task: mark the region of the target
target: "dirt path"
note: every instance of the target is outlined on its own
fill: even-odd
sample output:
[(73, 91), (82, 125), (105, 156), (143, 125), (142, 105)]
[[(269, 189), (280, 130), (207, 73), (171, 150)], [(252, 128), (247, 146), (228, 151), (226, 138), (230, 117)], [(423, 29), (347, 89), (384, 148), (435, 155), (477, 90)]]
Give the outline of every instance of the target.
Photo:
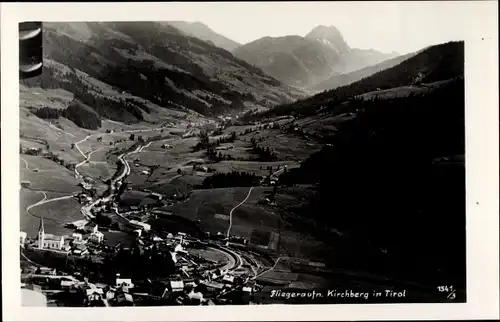
[[(37, 191), (37, 193), (42, 193), (44, 197), (40, 200), (37, 202), (26, 207), (26, 212), (32, 216), (36, 218), (41, 218), (40, 216), (34, 215), (31, 211), (33, 208), (50, 202), (58, 201), (72, 198), (75, 196), (74, 194), (48, 199), (46, 193), (43, 191)], [(55, 222), (62, 222), (62, 221), (50, 218), (45, 218), (48, 220)]]
[(229, 222), (230, 220), (229, 227), (227, 233), (227, 239), (229, 240), (230, 235), (230, 231), (232, 227), (232, 217), (234, 210), (235, 210), (246, 202), (248, 198), (249, 198), (254, 187), (251, 187), (249, 190), (247, 195), (245, 199), (237, 205), (231, 209), (229, 216)]
[(270, 268), (254, 276), (252, 279), (256, 279), (261, 276), (268, 272), (269, 272), (275, 269), (280, 260), (284, 259), (288, 259), (288, 257), (278, 257), (274, 265)]
[(23, 162), (24, 160), (25, 166), (25, 167), (28, 171), (29, 169), (30, 171), (29, 164), (24, 158), (20, 157)]

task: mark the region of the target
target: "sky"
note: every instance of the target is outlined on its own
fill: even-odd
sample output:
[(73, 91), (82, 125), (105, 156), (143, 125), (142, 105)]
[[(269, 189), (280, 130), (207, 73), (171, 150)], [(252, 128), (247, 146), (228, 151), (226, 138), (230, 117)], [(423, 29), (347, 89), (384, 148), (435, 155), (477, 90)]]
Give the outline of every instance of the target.
[(240, 43), (247, 43), (265, 36), (277, 37), (288, 35), (297, 35), (304, 36), (317, 25), (334, 26), (339, 29), (347, 43), (353, 48), (374, 49), (384, 52), (396, 51), (401, 54), (412, 52), (428, 46), (453, 40), (463, 40), (469, 24), (479, 17), (473, 13), (478, 11), (477, 3), (460, 1), (445, 1), (371, 2), (223, 2), (169, 3), (162, 15), (166, 20), (198, 21), (204, 23), (216, 32)]

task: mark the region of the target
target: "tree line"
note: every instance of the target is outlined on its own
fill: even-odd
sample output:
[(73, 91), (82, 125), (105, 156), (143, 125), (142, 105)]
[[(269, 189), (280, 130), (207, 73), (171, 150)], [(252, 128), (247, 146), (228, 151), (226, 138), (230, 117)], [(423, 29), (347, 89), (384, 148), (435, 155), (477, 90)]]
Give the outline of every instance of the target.
[(203, 189), (208, 189), (230, 187), (246, 187), (255, 186), (259, 184), (260, 177), (252, 173), (244, 172), (232, 171), (234, 172), (222, 173), (218, 173), (206, 178), (203, 182), (200, 188)]

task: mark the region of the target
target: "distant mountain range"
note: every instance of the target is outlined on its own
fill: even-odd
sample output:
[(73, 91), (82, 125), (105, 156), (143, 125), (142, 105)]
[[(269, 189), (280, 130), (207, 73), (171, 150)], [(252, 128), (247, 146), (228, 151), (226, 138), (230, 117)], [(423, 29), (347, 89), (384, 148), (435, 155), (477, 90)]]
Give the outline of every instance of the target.
[[(384, 92), (384, 97), (388, 97), (387, 92), (391, 90), (396, 93), (398, 88), (406, 87), (406, 94), (417, 91), (423, 87), (428, 88), (428, 84), (445, 81), (464, 76), (464, 42), (451, 42), (428, 47), (415, 54), (404, 57), (403, 62), (398, 58), (365, 71), (361, 71), (355, 76), (360, 78), (364, 74), (374, 73), (366, 77), (344, 86), (329, 90), (296, 102), (282, 105), (255, 116), (262, 117), (288, 115), (313, 115), (335, 109), (344, 102), (368, 93), (372, 93), (371, 97), (376, 96), (378, 92)], [(380, 69), (377, 73), (373, 71)]]
[(200, 39), (211, 43), (216, 46), (224, 49), (231, 52), (238, 47), (242, 45), (235, 41), (234, 41), (215, 32), (206, 25), (200, 22), (173, 21), (168, 22), (164, 23), (172, 26), (178, 29), (184, 33), (190, 36), (196, 37)]
[(101, 83), (109, 85), (121, 92), (126, 93), (165, 108), (187, 109), (206, 115), (216, 115), (231, 111), (239, 111), (249, 108), (267, 108), (292, 101), (305, 95), (298, 90), (290, 87), (267, 75), (259, 69), (235, 57), (229, 52), (210, 43), (188, 35), (170, 25), (152, 22), (84, 22), (58, 23), (44, 23), (44, 53), (46, 61), (44, 74), (40, 77), (25, 83), (30, 86), (41, 86), (66, 89), (83, 103), (97, 110), (99, 115), (118, 121), (134, 122), (143, 119), (148, 112), (144, 104), (119, 104), (114, 97), (108, 97), (100, 86), (90, 86), (82, 78), (94, 80), (90, 83)]
[(234, 55), (258, 67), (271, 76), (289, 85), (306, 88), (314, 86), (326, 80), (334, 75), (351, 72), (398, 56), (398, 53), (382, 53), (372, 49), (368, 50), (351, 48), (347, 43), (338, 29), (333, 26), (318, 26), (305, 36), (265, 37), (239, 47), (233, 51)]
[(331, 76), (330, 78), (316, 85), (311, 88), (312, 90), (321, 91), (333, 89), (352, 83), (374, 74), (388, 68), (395, 66), (413, 56), (418, 53), (410, 53), (412, 54), (403, 55), (387, 60), (377, 64), (373, 65), (348, 73), (339, 74)]

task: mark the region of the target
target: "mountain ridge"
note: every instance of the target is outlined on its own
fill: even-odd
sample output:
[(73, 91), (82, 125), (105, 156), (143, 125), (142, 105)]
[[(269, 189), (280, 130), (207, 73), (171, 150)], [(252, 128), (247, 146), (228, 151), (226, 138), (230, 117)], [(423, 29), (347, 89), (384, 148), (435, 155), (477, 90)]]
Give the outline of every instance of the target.
[(204, 23), (200, 22), (174, 21), (168, 21), (163, 23), (170, 25), (191, 36), (196, 37), (202, 40), (210, 42), (216, 46), (224, 49), (231, 52), (238, 47), (242, 45), (241, 44), (231, 39), (216, 32)]
[(385, 54), (372, 49), (367, 50), (351, 48), (344, 39), (340, 31), (335, 26), (317, 26), (305, 36), (292, 35), (277, 37), (264, 37), (243, 45), (233, 51), (234, 55), (260, 68), (271, 76), (289, 85), (304, 88), (309, 88), (326, 80), (333, 75), (347, 72), (378, 63), (382, 61), (393, 57), (395, 53)]
[[(295, 114), (300, 115), (313, 115), (319, 112), (333, 108), (346, 101), (355, 97), (366, 93), (404, 86), (441, 81), (464, 76), (464, 41), (453, 41), (445, 43), (427, 47), (417, 52), (417, 54), (388, 69), (384, 69), (369, 76), (352, 83), (330, 90), (315, 95), (292, 103), (279, 106), (254, 117), (265, 117)], [(255, 116), (248, 115), (251, 118)]]
[[(267, 108), (285, 101), (292, 101), (304, 94), (266, 75), (262, 71), (235, 57), (228, 51), (192, 36), (188, 36), (172, 26), (151, 22), (113, 22), (105, 23), (49, 23), (44, 26), (44, 52), (45, 58), (55, 63), (46, 65), (45, 71), (51, 70), (38, 79), (38, 86), (43, 81), (47, 87), (65, 86), (68, 91), (78, 92), (81, 99), (85, 98), (84, 104), (92, 106), (96, 98), (103, 99), (98, 91), (84, 84), (75, 75), (82, 72), (89, 77), (119, 89), (119, 92), (126, 93), (164, 108), (183, 108), (207, 115), (215, 116), (226, 112), (258, 107)], [(114, 115), (114, 121), (140, 121), (148, 111), (143, 107), (128, 107), (113, 103), (114, 108), (124, 112), (117, 114), (104, 104), (100, 111), (109, 110), (102, 117)], [(26, 84), (36, 85), (36, 79)], [(74, 83), (68, 85), (68, 80)], [(133, 109), (125, 113), (128, 108)]]

